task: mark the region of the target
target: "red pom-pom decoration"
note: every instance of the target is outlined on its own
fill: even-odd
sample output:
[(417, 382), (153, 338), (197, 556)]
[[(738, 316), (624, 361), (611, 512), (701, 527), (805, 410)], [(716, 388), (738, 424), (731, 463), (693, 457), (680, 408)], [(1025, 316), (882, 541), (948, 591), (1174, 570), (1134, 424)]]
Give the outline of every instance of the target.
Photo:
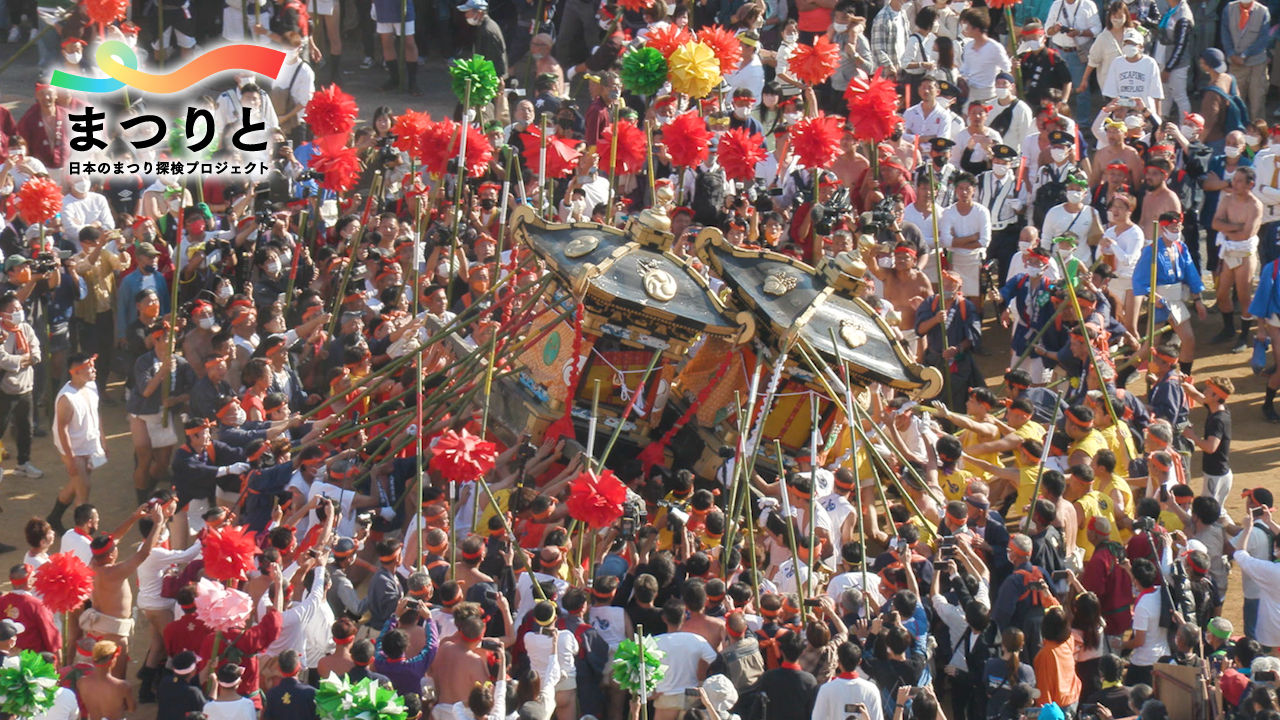
[(359, 112), (356, 100), (335, 84), (330, 85), (315, 92), (305, 108), (306, 120), (314, 135), (319, 136), (338, 134), (347, 135), (354, 127)]
[(660, 51), (666, 59), (670, 58), (671, 54), (679, 47), (692, 39), (692, 36), (687, 29), (678, 27), (672, 23), (666, 23), (650, 31), (645, 38), (645, 44)]
[(109, 24), (125, 19), (129, 5), (129, 0), (84, 0), (84, 7), (88, 18), (91, 23), (98, 25), (100, 29)]
[(840, 153), (843, 134), (843, 120), (837, 116), (819, 115), (815, 117), (806, 118), (793, 125), (790, 131), (791, 150), (795, 153), (801, 166), (812, 169), (825, 169)]
[(422, 156), (422, 136), (431, 120), (429, 113), (406, 109), (403, 114), (395, 117), (393, 128), (396, 138), (393, 142), (394, 147), (403, 152), (416, 161), (421, 162)]
[(788, 71), (803, 83), (811, 87), (821, 84), (833, 75), (840, 63), (839, 48), (823, 35), (818, 35), (813, 45), (798, 44), (788, 60)]
[(733, 32), (718, 25), (714, 25), (698, 31), (696, 39), (711, 48), (720, 61), (721, 75), (729, 75), (737, 71), (742, 58), (741, 45), (737, 37)]
[(17, 209), (28, 224), (40, 224), (52, 218), (62, 210), (62, 192), (57, 182), (47, 177), (33, 177), (21, 186), (17, 194), (15, 203)]
[(569, 516), (593, 528), (602, 528), (610, 525), (622, 516), (627, 493), (625, 485), (609, 470), (605, 470), (601, 475), (597, 476), (589, 471), (581, 473), (570, 484), (570, 494), (566, 503)]
[(432, 448), (432, 456), (429, 462), (429, 469), (446, 481), (470, 482), (480, 478), (494, 467), (497, 453), (495, 444), (471, 433), (464, 428), (459, 432), (448, 429), (441, 435)]
[(850, 82), (844, 94), (849, 111), (848, 119), (853, 128), (853, 136), (861, 141), (881, 142), (891, 135), (897, 123), (902, 122), (902, 118), (897, 113), (898, 106), (897, 83), (893, 80), (883, 76), (879, 69), (869, 80), (855, 78)]
[(654, 0), (618, 0), (617, 5), (623, 9), (638, 13), (651, 6)]
[(663, 138), (673, 165), (686, 168), (694, 167), (705, 161), (709, 154), (710, 133), (703, 118), (693, 111), (689, 111), (676, 117), (663, 128)]
[[(428, 121), (421, 141), (422, 163), (429, 173), (439, 176), (444, 174), (447, 170), (449, 162), (457, 157), (461, 140), (459, 125), (450, 119), (445, 118), (437, 122)], [(470, 177), (480, 177), (486, 172), (493, 153), (492, 147), (485, 135), (473, 126), (469, 126), (467, 132), (467, 145), (464, 163)]]
[(70, 552), (61, 552), (53, 555), (35, 571), (31, 586), (34, 592), (41, 597), (45, 606), (53, 613), (66, 613), (79, 609), (90, 596), (93, 589), (94, 570), (85, 564), (78, 556)]
[(205, 532), (202, 539), (202, 558), (205, 565), (204, 572), (207, 577), (225, 582), (244, 581), (257, 566), (256, 557), (261, 551), (256, 542), (253, 534), (246, 527), (225, 526), (215, 529), (210, 529)]
[[(616, 165), (616, 174), (628, 174), (637, 172), (644, 166), (646, 142), (645, 133), (629, 120), (620, 120), (615, 127), (606, 128), (600, 135), (596, 147), (604, 171), (613, 171)], [(616, 156), (613, 153), (613, 134), (616, 130), (617, 134)]]
[(342, 194), (356, 185), (361, 169), (358, 151), (351, 147), (343, 147), (335, 151), (313, 156), (308, 166), (323, 175), (321, 186), (325, 189)]
[[(547, 142), (545, 171), (548, 178), (556, 178), (568, 176), (575, 170), (582, 153), (577, 148), (577, 144), (573, 141), (554, 134), (549, 134)], [(531, 125), (522, 133), (523, 155), (526, 166), (536, 174), (540, 166), (541, 144), (542, 133), (539, 127)]]
[(767, 157), (767, 149), (760, 134), (750, 132), (744, 128), (734, 128), (721, 135), (718, 146), (717, 158), (725, 173), (727, 179), (746, 182), (754, 179), (757, 165)]

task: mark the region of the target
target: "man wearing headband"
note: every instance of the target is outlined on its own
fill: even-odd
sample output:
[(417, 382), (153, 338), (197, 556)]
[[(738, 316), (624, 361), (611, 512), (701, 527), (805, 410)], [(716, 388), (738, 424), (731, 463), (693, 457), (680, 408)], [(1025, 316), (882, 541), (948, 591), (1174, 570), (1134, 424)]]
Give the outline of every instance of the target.
[[(943, 271), (943, 291), (947, 304), (943, 309), (941, 296), (937, 295), (927, 298), (917, 308), (916, 333), (926, 339), (924, 363), (950, 375), (950, 398), (945, 399), (948, 407), (958, 410), (964, 407), (969, 387), (982, 387), (985, 383), (973, 355), (981, 349), (981, 313), (973, 302), (965, 298), (962, 277), (950, 271)], [(946, 312), (947, 347), (943, 348), (942, 323), (942, 312)]]
[(317, 690), (298, 678), (299, 674), (305, 672), (308, 666), (296, 650), (286, 650), (278, 654), (277, 663), (282, 677), (277, 685), (264, 693), (263, 716), (283, 720), (310, 720), (316, 717), (315, 697)]
[(123, 653), (124, 647), (109, 638), (93, 643), (90, 670), (81, 674), (72, 683), (86, 717), (99, 718), (103, 720), (121, 720), (138, 709), (129, 683), (113, 671)]
[(67, 508), (73, 503), (79, 505), (88, 501), (91, 485), (92, 470), (106, 465), (107, 458), (102, 442), (102, 426), (99, 416), (99, 394), (96, 382), (96, 356), (74, 353), (68, 359), (69, 380), (59, 391), (56, 398), (53, 427), (53, 440), (69, 477), (58, 493), (52, 510), (47, 519), (57, 533), (63, 529), (62, 518)]
[(178, 443), (179, 421), (171, 409), (162, 410), (163, 385), (166, 379), (172, 379), (169, 395), (170, 406), (180, 404), (197, 378), (184, 358), (170, 352), (168, 341), (169, 323), (165, 321), (157, 323), (145, 331), (150, 349), (135, 361), (131, 369), (132, 381), (126, 404), (134, 448), (135, 460), (133, 474), (135, 492), (139, 503), (146, 499), (152, 487), (168, 474), (173, 450)]
[[(163, 510), (158, 504), (150, 506), (147, 517), (151, 522), (150, 531), (144, 541), (130, 558), (121, 562), (116, 539), (109, 535), (97, 535), (91, 544), (93, 576), (92, 606), (82, 611), (78, 623), (83, 631), (116, 642), (126, 653), (134, 626), (134, 595), (130, 582), (153, 549), (160, 543), (165, 527)], [(127, 667), (127, 656), (113, 671), (117, 677), (124, 677)]]
[[(1054, 311), (1051, 301), (1053, 287), (1050, 278), (1046, 277), (1046, 269), (1051, 266), (1048, 256), (1036, 246), (1020, 253), (1027, 272), (1010, 277), (999, 291), (1002, 311), (1001, 322), (1003, 326), (1013, 325), (1010, 350), (1011, 354), (1010, 364), (1014, 365), (1026, 350), (1030, 339), (1048, 322)], [(1028, 367), (1027, 371), (1039, 382), (1047, 381), (1047, 371), (1042, 358), (1029, 354), (1025, 362)]]
[(1125, 142), (1126, 127), (1123, 121), (1107, 117), (1103, 122), (1103, 137), (1090, 159), (1091, 165), (1089, 177), (1091, 184), (1095, 185), (1105, 178), (1108, 193), (1116, 192), (1120, 186), (1136, 187), (1136, 183), (1142, 179), (1143, 163), (1142, 156), (1132, 147)]
[(362, 607), (362, 614), (368, 614), (364, 626), (375, 634), (380, 633), (404, 594), (404, 590), (397, 572), (401, 560), (402, 542), (396, 539), (385, 539), (374, 545), (379, 565), (378, 569), (370, 579)]
[(1220, 502), (1225, 502), (1231, 491), (1233, 477), (1229, 462), (1231, 435), (1231, 415), (1226, 404), (1228, 398), (1234, 391), (1234, 383), (1226, 376), (1213, 376), (1206, 381), (1202, 393), (1189, 383), (1184, 383), (1183, 387), (1188, 396), (1205, 405), (1208, 410), (1203, 437), (1198, 434), (1190, 423), (1182, 431), (1183, 437), (1202, 451), (1202, 471), (1204, 475), (1203, 494), (1213, 497)]
[(171, 667), (160, 682), (156, 692), (156, 700), (158, 708), (157, 718), (180, 717), (192, 712), (202, 712), (207, 700), (200, 686), (198, 672), (200, 658), (191, 650), (185, 650), (174, 655), (171, 660)]
[(989, 211), (986, 206), (975, 202), (977, 179), (969, 172), (962, 172), (954, 178), (955, 203), (944, 210), (939, 219), (939, 244), (949, 250), (949, 259), (953, 270), (961, 276), (966, 299), (976, 303), (980, 290), (980, 271), (987, 247), (991, 240), (991, 220)]
[(1219, 247), (1219, 273), (1216, 291), (1217, 305), (1224, 316), (1223, 336), (1234, 323), (1235, 307), (1232, 303), (1232, 289), (1239, 300), (1241, 312), (1241, 328), (1232, 351), (1242, 352), (1252, 337), (1250, 308), (1254, 289), (1258, 285), (1260, 236), (1263, 217), (1263, 205), (1253, 192), (1257, 182), (1264, 182), (1253, 168), (1245, 168), (1232, 175), (1228, 188), (1220, 193), (1219, 202), (1210, 226), (1211, 230), (1216, 231), (1216, 243)]
[(1168, 345), (1159, 345), (1152, 349), (1149, 365), (1150, 374), (1154, 379), (1149, 388), (1146, 402), (1153, 418), (1166, 419), (1175, 430), (1179, 431), (1188, 426), (1190, 407), (1184, 387), (1185, 377), (1178, 370), (1176, 350)]
[[(1172, 324), (1182, 344), (1177, 361), (1183, 372), (1189, 374), (1195, 357), (1196, 341), (1190, 325), (1190, 316), (1185, 305), (1189, 300), (1193, 303), (1201, 320), (1207, 318), (1207, 311), (1200, 297), (1204, 287), (1199, 273), (1191, 259), (1187, 244), (1182, 241), (1182, 215), (1176, 212), (1165, 212), (1158, 217), (1161, 240), (1156, 258), (1156, 326), (1160, 327), (1167, 323)], [(1133, 277), (1133, 292), (1136, 297), (1144, 298), (1149, 295), (1152, 258), (1151, 244), (1147, 242), (1140, 251)]]
[(684, 629), (686, 607), (683, 601), (673, 598), (661, 609), (667, 632), (655, 638), (655, 643), (671, 662), (665, 676), (657, 685), (656, 692), (654, 720), (675, 720), (682, 716), (682, 711), (692, 706), (692, 702), (684, 691), (697, 687), (705, 677), (707, 667), (717, 656), (716, 650), (701, 636)]
[(27, 630), (18, 634), (13, 651), (30, 650), (38, 653), (45, 652), (61, 653), (62, 648), (62, 638), (52, 614), (40, 599), (28, 589), (35, 570), (30, 564), (22, 563), (11, 567), (9, 574), (12, 590), (0, 596), (0, 616), (11, 620)]
[[(926, 274), (918, 268), (918, 249), (914, 245), (904, 242), (893, 247), (892, 256), (887, 258), (881, 257), (871, 268), (876, 277), (881, 280), (883, 287), (883, 296), (893, 307), (900, 319), (898, 325), (910, 342), (914, 339), (916, 307), (923, 299), (933, 294), (933, 287)], [(891, 268), (886, 268), (881, 264), (887, 261)], [(914, 205), (903, 212), (910, 212)]]

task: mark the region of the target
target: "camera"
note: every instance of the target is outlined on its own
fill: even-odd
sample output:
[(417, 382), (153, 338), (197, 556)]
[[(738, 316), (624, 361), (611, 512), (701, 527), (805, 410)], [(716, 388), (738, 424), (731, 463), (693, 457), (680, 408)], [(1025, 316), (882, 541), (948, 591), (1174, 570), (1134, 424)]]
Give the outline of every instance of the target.
[(57, 251), (55, 252), (45, 252), (37, 254), (31, 261), (32, 270), (33, 274), (41, 274), (56, 271), (60, 266), (62, 262), (70, 258), (72, 253), (68, 251)]
[(362, 529), (367, 529), (371, 527), (373, 519), (372, 517), (372, 513), (366, 512), (356, 514), (355, 521), (356, 526)]
[(269, 208), (258, 210), (255, 214), (255, 222), (260, 233), (264, 233), (270, 229), (274, 223), (274, 212)]
[(533, 458), (536, 454), (538, 449), (536, 445), (529, 441), (525, 441), (518, 446), (516, 454), (517, 460), (523, 463)]
[(863, 213), (860, 218), (860, 229), (862, 233), (876, 234), (889, 229), (895, 225), (897, 220), (894, 210), (894, 199), (886, 198), (879, 202), (869, 211)]
[(1150, 532), (1155, 527), (1155, 519), (1146, 516), (1134, 519), (1132, 525), (1134, 530)]
[(501, 650), (502, 646), (499, 640), (490, 638), (486, 638), (481, 641), (481, 647), (486, 650), (495, 651)]
[(850, 212), (852, 208), (846, 188), (840, 187), (832, 195), (830, 199), (825, 202), (819, 202), (815, 201), (811, 209), (810, 220), (816, 234), (824, 236), (830, 234), (841, 215)]

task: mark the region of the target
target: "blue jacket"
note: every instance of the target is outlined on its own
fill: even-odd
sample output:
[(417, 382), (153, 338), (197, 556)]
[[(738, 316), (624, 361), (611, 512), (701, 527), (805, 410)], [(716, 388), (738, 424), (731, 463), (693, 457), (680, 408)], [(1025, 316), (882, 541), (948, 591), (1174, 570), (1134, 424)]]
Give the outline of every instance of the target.
[(1280, 315), (1280, 270), (1280, 260), (1274, 260), (1262, 268), (1257, 287), (1254, 293), (1252, 301), (1248, 309), (1249, 314), (1261, 321), (1275, 315)]
[[(115, 331), (117, 341), (124, 338), (127, 329), (137, 317), (135, 298), (136, 294), (144, 287), (143, 282), (144, 277), (140, 271), (136, 269), (121, 279), (117, 294), (117, 309)], [(154, 281), (154, 287), (160, 303), (160, 313), (162, 317), (168, 314), (170, 310), (169, 304), (170, 298), (168, 287), (163, 274), (157, 271), (151, 274), (149, 278)]]
[[(1157, 257), (1156, 285), (1186, 284), (1194, 295), (1203, 292), (1203, 284), (1198, 271), (1195, 267), (1185, 243), (1178, 242), (1176, 260), (1171, 259), (1169, 252), (1161, 252)], [(1151, 254), (1151, 245), (1147, 244), (1142, 248), (1133, 273), (1133, 293), (1136, 297), (1149, 295)]]

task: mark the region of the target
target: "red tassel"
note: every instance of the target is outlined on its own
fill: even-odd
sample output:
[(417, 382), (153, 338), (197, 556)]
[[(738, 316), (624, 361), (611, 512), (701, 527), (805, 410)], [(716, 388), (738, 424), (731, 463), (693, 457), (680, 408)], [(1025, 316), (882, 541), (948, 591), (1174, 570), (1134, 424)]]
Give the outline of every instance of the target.
[(566, 502), (567, 511), (571, 517), (593, 528), (602, 528), (610, 525), (622, 516), (623, 508), (627, 495), (626, 486), (609, 470), (605, 470), (598, 476), (589, 471), (579, 474), (571, 483), (569, 496)]
[(422, 146), (423, 134), (431, 120), (429, 113), (407, 109), (402, 115), (396, 116), (393, 127), (396, 137), (393, 143), (394, 147), (404, 152), (415, 161), (421, 163), (423, 150)]
[[(601, 134), (596, 145), (604, 170), (614, 171), (618, 174), (629, 174), (637, 172), (644, 166), (646, 142), (645, 133), (629, 120), (620, 120), (616, 125), (606, 128)], [(617, 140), (616, 156), (613, 152), (613, 132), (617, 132)]]
[(802, 166), (812, 169), (823, 169), (829, 166), (840, 153), (843, 134), (843, 121), (837, 116), (820, 115), (804, 119), (795, 124), (790, 131), (791, 148)]
[(832, 76), (839, 65), (839, 48), (823, 35), (818, 35), (813, 45), (798, 44), (788, 61), (788, 70), (798, 79), (810, 87), (819, 85)]
[(359, 110), (354, 98), (340, 89), (336, 84), (332, 84), (314, 93), (305, 108), (307, 122), (315, 136), (336, 134), (347, 135), (354, 128)]
[(678, 48), (693, 38), (687, 29), (678, 27), (672, 23), (667, 23), (651, 31), (646, 35), (645, 44), (659, 50), (663, 55), (665, 59), (669, 59), (671, 54)]
[(746, 182), (754, 179), (757, 165), (767, 157), (767, 151), (762, 136), (757, 133), (752, 133), (743, 128), (734, 128), (721, 135), (717, 153), (718, 162), (724, 170), (728, 179)]
[(705, 161), (709, 154), (710, 135), (705, 120), (695, 112), (691, 111), (675, 117), (663, 130), (663, 137), (673, 166), (688, 168), (696, 167)]
[(698, 30), (697, 40), (711, 48), (719, 60), (722, 75), (729, 75), (736, 72), (742, 59), (741, 44), (734, 33), (718, 25), (715, 25)]
[(886, 77), (878, 70), (869, 81), (858, 78), (853, 79), (847, 87), (844, 95), (849, 111), (848, 118), (853, 127), (853, 136), (859, 140), (880, 143), (891, 135), (895, 127), (902, 119), (897, 112), (898, 107), (897, 82)]

